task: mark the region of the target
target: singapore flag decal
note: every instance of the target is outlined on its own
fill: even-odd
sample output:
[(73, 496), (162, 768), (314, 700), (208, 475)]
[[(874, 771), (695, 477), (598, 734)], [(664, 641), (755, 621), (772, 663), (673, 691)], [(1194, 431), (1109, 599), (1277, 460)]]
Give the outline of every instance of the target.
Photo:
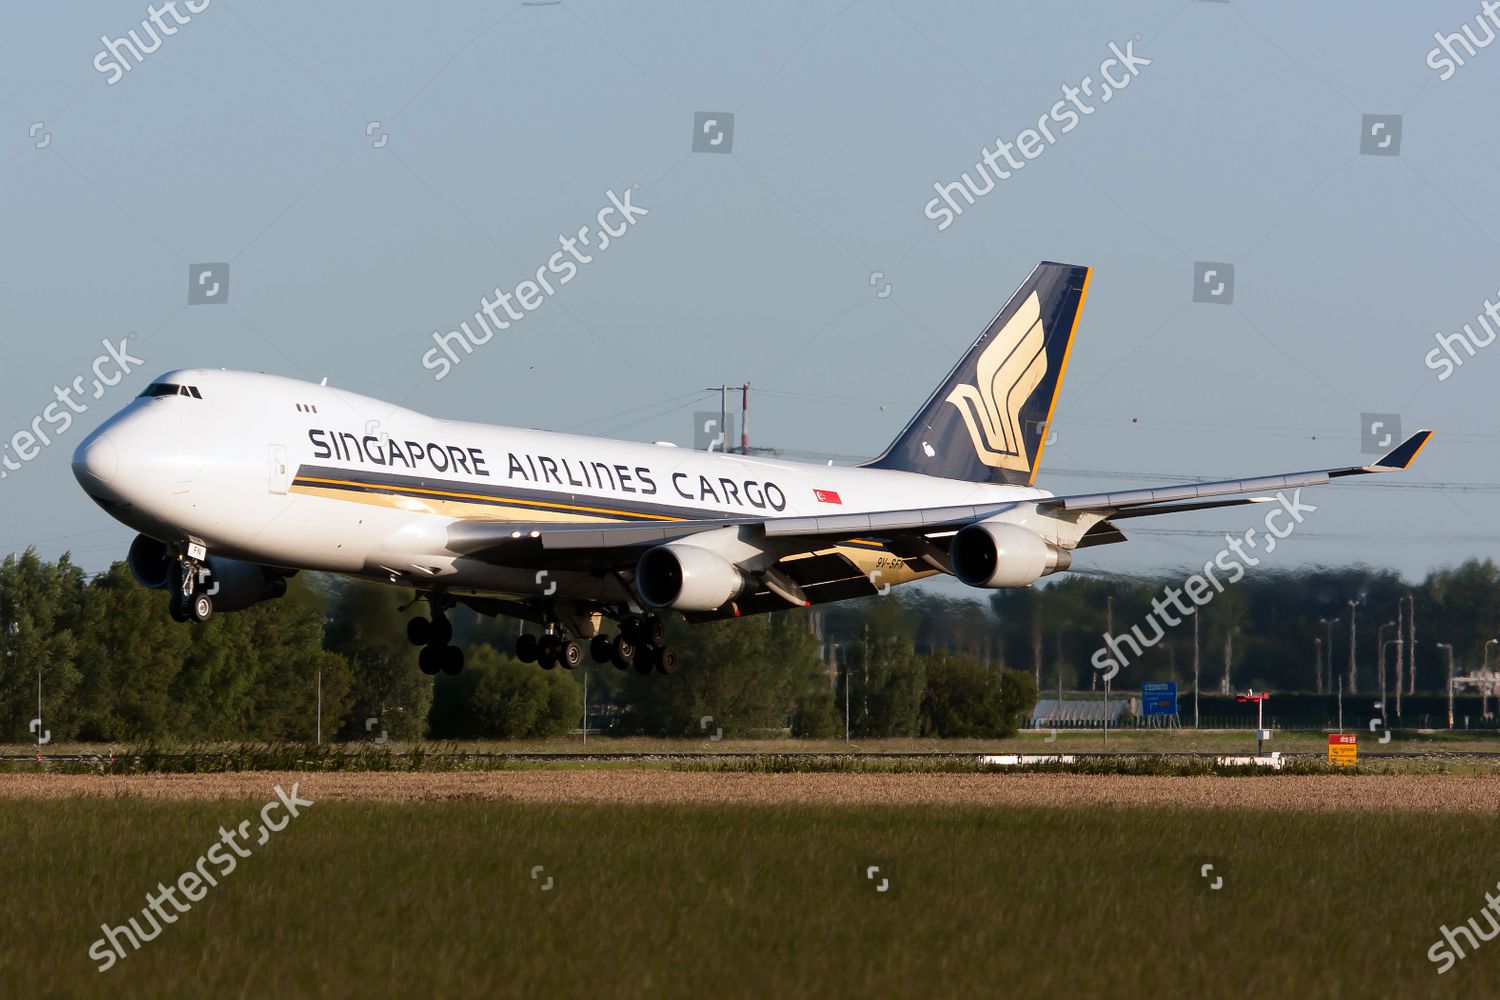
[(816, 498), (820, 503), (842, 505), (842, 500), (838, 492), (815, 489), (814, 492)]

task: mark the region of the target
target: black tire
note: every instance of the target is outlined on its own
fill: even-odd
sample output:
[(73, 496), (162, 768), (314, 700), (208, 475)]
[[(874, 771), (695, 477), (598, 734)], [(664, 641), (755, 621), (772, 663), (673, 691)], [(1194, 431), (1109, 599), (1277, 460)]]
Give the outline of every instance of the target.
[(443, 673), (449, 676), (456, 676), (463, 671), (465, 663), (465, 655), (463, 650), (459, 647), (451, 645), (441, 648), (440, 667)]
[(601, 634), (594, 637), (590, 645), (590, 654), (595, 663), (601, 665), (611, 662), (614, 649), (614, 641), (607, 635)]
[(558, 664), (557, 653), (544, 650), (538, 653), (537, 664), (544, 670), (552, 670)]
[(678, 666), (678, 656), (676, 650), (669, 646), (661, 648), (656, 658), (656, 668), (662, 675), (671, 675), (677, 672)]
[(431, 623), (427, 618), (418, 616), (408, 620), (406, 633), (409, 643), (414, 646), (424, 646), (428, 644), (431, 631)]
[(615, 640), (611, 660), (614, 666), (621, 670), (628, 670), (634, 665), (637, 654), (637, 648), (632, 642), (622, 635)]
[(562, 644), (559, 655), (559, 662), (566, 669), (571, 671), (580, 666), (584, 660), (585, 653), (582, 645), (576, 641), (569, 641)]
[(447, 617), (442, 615), (434, 615), (430, 625), (427, 644), (436, 647), (444, 647), (451, 643), (453, 636), (453, 629), (451, 623)]
[(657, 615), (651, 615), (643, 620), (640, 641), (647, 645), (661, 647), (666, 646), (667, 631), (665, 623)]
[(642, 619), (632, 616), (624, 619), (620, 624), (620, 634), (636, 646), (641, 646)]
[(516, 644), (516, 657), (520, 662), (528, 664), (537, 663), (539, 648), (538, 638), (534, 635), (526, 634), (519, 637)]
[(649, 675), (655, 671), (660, 658), (660, 648), (647, 646), (641, 648), (637, 655), (635, 665), (636, 672), (643, 676)]
[(195, 595), (192, 599), (189, 608), (190, 620), (200, 624), (207, 622), (213, 616), (213, 600), (207, 593)]
[(422, 673), (433, 677), (442, 670), (442, 647), (427, 646), (422, 649), (419, 655), (419, 667)]
[(187, 623), (190, 619), (189, 611), (180, 594), (174, 593), (169, 600), (169, 614), (173, 621), (180, 623)]

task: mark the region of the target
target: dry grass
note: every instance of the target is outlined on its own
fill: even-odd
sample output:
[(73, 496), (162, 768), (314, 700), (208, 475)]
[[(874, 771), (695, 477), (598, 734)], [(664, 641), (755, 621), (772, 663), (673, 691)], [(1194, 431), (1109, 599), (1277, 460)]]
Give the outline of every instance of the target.
[(1049, 807), (1139, 806), (1313, 812), (1424, 812), (1500, 814), (1500, 777), (1439, 775), (1271, 775), (1249, 778), (1041, 774), (719, 774), (650, 770), (570, 770), (461, 773), (251, 773), (115, 776), (48, 774), (0, 775), (0, 799), (264, 800), (273, 786), (300, 783), (302, 795), (321, 801), (409, 802), (482, 801), (547, 804), (772, 805)]

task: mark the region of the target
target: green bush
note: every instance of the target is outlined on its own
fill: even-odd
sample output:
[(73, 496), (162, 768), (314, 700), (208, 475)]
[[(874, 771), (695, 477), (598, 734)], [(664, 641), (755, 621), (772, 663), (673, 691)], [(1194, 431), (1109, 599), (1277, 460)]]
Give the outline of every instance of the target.
[(568, 673), (560, 670), (546, 671), (501, 655), (490, 646), (479, 646), (469, 650), (467, 668), (457, 677), (440, 676), (435, 685), (429, 719), (429, 737), (436, 739), (538, 739), (561, 735), (580, 724), (582, 708), (581, 689)]

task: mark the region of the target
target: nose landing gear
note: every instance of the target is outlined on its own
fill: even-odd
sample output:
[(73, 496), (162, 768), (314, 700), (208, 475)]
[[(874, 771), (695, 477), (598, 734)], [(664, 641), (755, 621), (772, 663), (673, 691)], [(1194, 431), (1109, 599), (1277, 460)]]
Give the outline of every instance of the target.
[(202, 624), (212, 617), (214, 609), (212, 594), (217, 590), (217, 586), (210, 588), (205, 585), (212, 577), (206, 566), (207, 555), (205, 547), (191, 542), (187, 547), (187, 553), (177, 562), (177, 579), (169, 603), (169, 613), (173, 620), (181, 623), (192, 622)]

